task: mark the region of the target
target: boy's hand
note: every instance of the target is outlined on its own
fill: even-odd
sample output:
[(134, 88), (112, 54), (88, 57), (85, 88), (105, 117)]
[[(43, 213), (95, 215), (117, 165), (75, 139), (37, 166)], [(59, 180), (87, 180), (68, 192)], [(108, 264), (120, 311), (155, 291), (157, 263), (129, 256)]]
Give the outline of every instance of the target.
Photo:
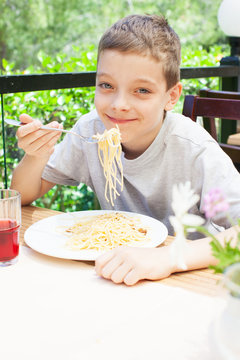
[[(48, 130), (41, 130), (42, 123), (38, 120), (33, 120), (30, 116), (26, 114), (22, 114), (20, 117), (20, 122), (27, 124), (22, 126), (18, 129), (16, 134), (18, 138), (18, 146), (25, 151), (25, 153), (31, 156), (44, 158), (44, 157), (48, 158), (54, 150), (54, 146), (61, 135), (61, 132), (57, 132)], [(48, 124), (50, 126), (56, 128), (62, 128), (62, 125), (55, 121)]]
[(115, 283), (121, 283), (123, 282), (127, 285), (135, 285), (139, 280), (144, 279), (155, 280), (167, 277), (173, 272), (170, 260), (170, 246), (164, 246), (159, 248), (146, 248), (120, 247), (116, 248), (99, 256), (95, 262), (95, 269), (97, 274), (107, 279), (111, 279)]

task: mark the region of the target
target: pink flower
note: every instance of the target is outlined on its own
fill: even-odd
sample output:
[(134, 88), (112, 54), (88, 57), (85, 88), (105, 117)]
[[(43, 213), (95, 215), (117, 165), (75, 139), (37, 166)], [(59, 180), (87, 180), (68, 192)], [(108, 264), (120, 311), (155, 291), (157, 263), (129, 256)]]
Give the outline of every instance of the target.
[(213, 217), (218, 213), (227, 211), (229, 209), (229, 205), (223, 194), (219, 188), (215, 188), (211, 190), (210, 189), (209, 193), (204, 196), (204, 202), (203, 209), (205, 213), (206, 218), (208, 218), (208, 219)]

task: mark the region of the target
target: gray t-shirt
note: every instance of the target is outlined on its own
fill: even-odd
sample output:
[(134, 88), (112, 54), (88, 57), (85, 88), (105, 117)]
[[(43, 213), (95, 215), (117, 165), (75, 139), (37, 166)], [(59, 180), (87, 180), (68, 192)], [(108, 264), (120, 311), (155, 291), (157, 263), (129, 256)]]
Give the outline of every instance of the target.
[[(191, 209), (192, 214), (203, 215), (203, 197), (211, 188), (220, 187), (225, 194), (230, 204), (230, 212), (233, 220), (240, 216), (240, 175), (233, 165), (231, 160), (221, 149), (215, 141), (202, 127), (183, 115), (168, 112), (159, 133), (153, 142), (143, 154), (135, 159), (129, 160), (122, 156), (124, 179), (124, 188), (115, 201), (114, 208), (104, 197), (105, 181), (102, 167), (99, 161), (97, 144), (91, 144), (83, 142), (73, 135), (67, 134), (62, 142), (56, 146), (54, 152), (44, 170), (42, 178), (57, 184), (68, 185), (76, 185), (84, 183), (91, 187), (98, 198), (102, 209), (111, 209), (135, 212), (151, 216), (161, 221), (167, 226), (170, 235), (174, 233), (169, 221), (169, 215), (173, 214), (171, 206), (173, 185), (190, 181), (193, 189), (200, 197), (199, 203)], [(74, 131), (86, 136), (104, 132), (105, 128), (97, 114), (96, 109), (80, 118), (74, 126)], [(221, 215), (213, 219), (215, 224), (225, 227), (230, 226), (226, 218)]]

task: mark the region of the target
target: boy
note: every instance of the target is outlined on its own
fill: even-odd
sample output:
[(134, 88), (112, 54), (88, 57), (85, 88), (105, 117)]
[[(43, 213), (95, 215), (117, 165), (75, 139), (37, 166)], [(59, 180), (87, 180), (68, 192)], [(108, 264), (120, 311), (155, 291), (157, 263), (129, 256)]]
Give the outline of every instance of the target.
[[(90, 186), (96, 193), (102, 208), (137, 212), (157, 218), (167, 226), (171, 235), (173, 231), (168, 219), (171, 212), (172, 188), (174, 184), (190, 180), (194, 191), (200, 195), (200, 202), (191, 211), (196, 214), (202, 214), (203, 196), (212, 188), (218, 186), (224, 190), (230, 204), (232, 217), (236, 219), (240, 213), (240, 176), (230, 160), (204, 129), (182, 115), (170, 113), (180, 96), (182, 88), (180, 81), (180, 40), (163, 17), (143, 15), (131, 15), (119, 21), (106, 31), (99, 42), (95, 100), (96, 110), (82, 117), (74, 126), (74, 130), (85, 136), (91, 136), (118, 125), (121, 133), (123, 154), (124, 190), (116, 200), (114, 207), (106, 201), (104, 195), (105, 179), (98, 158), (96, 145), (84, 143), (71, 135), (65, 136), (64, 140), (53, 149), (60, 135), (40, 129), (41, 123), (32, 119), (27, 115), (21, 115), (21, 121), (28, 124), (18, 129), (19, 146), (27, 153), (14, 172), (11, 187), (21, 192), (23, 204), (27, 204), (46, 193), (56, 183), (61, 184), (76, 185), (83, 182)], [(105, 253), (96, 260), (96, 270), (98, 274), (115, 282), (131, 285), (142, 279), (159, 279), (181, 270), (170, 262), (169, 246), (151, 249), (121, 247)], [(211, 255), (209, 239), (205, 238), (188, 243), (185, 255), (185, 262), (189, 270), (207, 266), (216, 262)], [(220, 217), (213, 221), (220, 226), (229, 227), (226, 218)], [(228, 229), (217, 236), (221, 239), (233, 230)], [(61, 126), (54, 122), (51, 126)]]

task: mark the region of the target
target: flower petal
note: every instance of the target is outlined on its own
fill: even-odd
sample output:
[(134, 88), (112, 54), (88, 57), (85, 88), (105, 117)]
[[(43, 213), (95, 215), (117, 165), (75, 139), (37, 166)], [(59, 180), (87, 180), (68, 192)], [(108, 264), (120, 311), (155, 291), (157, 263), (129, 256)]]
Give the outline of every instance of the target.
[(188, 214), (188, 213), (184, 215), (182, 219), (182, 223), (183, 225), (194, 226), (199, 226), (203, 224), (204, 224), (205, 220), (201, 217), (197, 215), (192, 214)]

